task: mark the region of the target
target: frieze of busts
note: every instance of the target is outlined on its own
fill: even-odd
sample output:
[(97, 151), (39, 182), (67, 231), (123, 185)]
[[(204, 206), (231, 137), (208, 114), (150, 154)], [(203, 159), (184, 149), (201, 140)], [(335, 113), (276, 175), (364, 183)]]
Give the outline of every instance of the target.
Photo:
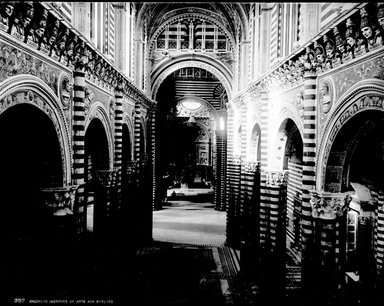
[(53, 17), (50, 22), (45, 33), (45, 45), (40, 48), (45, 48), (49, 50), (49, 56), (50, 56), (55, 59), (58, 60), (59, 56), (58, 49), (56, 42), (58, 35), (58, 34), (60, 23), (57, 19)]
[(336, 25), (333, 30), (335, 41), (336, 48), (335, 53), (333, 64), (334, 67), (338, 66), (346, 61), (347, 51), (346, 46), (346, 42), (343, 36), (340, 32), (338, 27)]
[(335, 51), (335, 45), (332, 39), (327, 36), (329, 35), (324, 35), (323, 37), (323, 41), (324, 41), (326, 57), (325, 62), (325, 68), (326, 70), (331, 69), (334, 61)]
[(29, 30), (31, 21), (32, 21), (34, 15), (34, 11), (33, 2), (29, 1), (28, 1), (24, 3), (19, 3), (18, 6), (16, 10), (15, 16), (12, 27), (11, 34), (23, 41), (24, 41), (28, 30)]
[(75, 47), (78, 43), (78, 36), (76, 35), (74, 35), (68, 38), (66, 46), (67, 62), (66, 64), (69, 66), (70, 65), (74, 65), (75, 63)]
[(40, 12), (36, 12), (34, 20), (34, 22), (30, 28), (26, 38), (27, 42), (32, 46), (37, 48), (40, 49), (40, 45), (45, 38), (45, 36), (44, 36), (47, 25), (48, 12), (46, 9), (42, 9)]
[(317, 64), (315, 53), (312, 48), (308, 47), (305, 49), (304, 60), (304, 71), (308, 72), (312, 72), (316, 71), (316, 62)]
[(360, 9), (361, 22), (360, 23), (360, 32), (359, 41), (360, 47), (363, 52), (367, 52), (369, 50), (368, 45), (373, 45), (374, 43), (375, 37), (372, 24), (368, 16), (368, 14), (366, 10), (366, 7), (364, 7)]
[(69, 35), (69, 29), (64, 26), (60, 32), (59, 33), (57, 40), (57, 45), (59, 56), (59, 61), (66, 64), (67, 62), (67, 55), (66, 46)]
[(355, 58), (355, 51), (357, 48), (357, 37), (353, 22), (351, 18), (348, 18), (346, 24), (346, 30), (345, 35), (347, 46), (347, 59), (351, 59)]
[(361, 20), (361, 25), (360, 30), (362, 34), (366, 40), (367, 44), (367, 48), (370, 50), (374, 49), (382, 45), (383, 44), (382, 37), (379, 24), (368, 14), (366, 7), (365, 7), (360, 10)]
[(81, 40), (77, 43), (77, 44), (74, 49), (74, 57), (73, 55), (74, 60), (73, 60), (75, 68), (81, 70), (85, 70), (87, 67), (89, 60), (88, 51), (85, 45), (85, 42)]
[(15, 2), (13, 1), (5, 1), (1, 3), (0, 4), (0, 29), (7, 32), (10, 30), (11, 23), (11, 19), (14, 12), (14, 6)]
[(314, 44), (314, 49), (316, 57), (316, 61), (315, 68), (318, 73), (321, 73), (323, 70), (325, 62), (325, 53), (324, 48), (320, 42), (316, 41)]
[(382, 40), (384, 37), (384, 3), (377, 3), (377, 20), (379, 25), (377, 34), (381, 36)]

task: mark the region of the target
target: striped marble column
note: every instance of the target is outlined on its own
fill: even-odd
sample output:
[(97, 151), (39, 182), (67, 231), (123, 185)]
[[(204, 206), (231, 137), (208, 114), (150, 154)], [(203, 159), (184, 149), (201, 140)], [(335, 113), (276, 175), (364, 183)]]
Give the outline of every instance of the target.
[(377, 211), (376, 217), (377, 215), (376, 224), (376, 251), (375, 253), (377, 269), (378, 273), (378, 277), (380, 280), (384, 280), (384, 224), (384, 192), (378, 192)]
[(142, 131), (141, 126), (141, 101), (136, 101), (135, 105), (134, 114), (134, 160), (137, 161), (141, 159), (142, 158), (141, 153), (141, 149), (142, 151), (140, 140), (143, 135), (141, 135)]
[(150, 147), (148, 149), (150, 160), (150, 162), (152, 166), (152, 174), (151, 172), (152, 178), (152, 209), (156, 209), (156, 197), (155, 199), (157, 187), (156, 182), (156, 132), (155, 134), (156, 128), (156, 105), (152, 104), (149, 110), (148, 119), (148, 134)]
[(302, 213), (301, 217), (302, 241), (302, 283), (305, 287), (306, 278), (312, 276), (311, 268), (310, 267), (312, 262), (311, 257), (311, 248), (313, 241), (313, 233), (311, 212), (310, 197), (311, 199), (310, 190), (315, 189), (315, 167), (316, 145), (316, 75), (311, 72), (306, 72), (304, 78), (304, 112), (303, 125), (304, 129), (303, 142), (303, 156), (302, 179)]
[[(225, 182), (227, 191), (228, 190), (232, 190), (234, 194), (235, 192), (231, 186), (233, 175), (233, 166), (234, 162), (233, 158), (234, 154), (234, 132), (235, 134), (234, 127), (234, 111), (233, 107), (228, 109), (227, 130), (227, 162), (226, 160), (227, 173), (226, 182)], [(226, 197), (226, 206), (228, 210), (228, 208), (230, 204), (230, 197)]]
[(78, 184), (76, 206), (75, 211), (77, 223), (77, 231), (79, 235), (83, 234), (85, 232), (86, 222), (86, 211), (85, 207), (86, 203), (85, 198), (85, 191), (84, 187), (85, 181), (85, 120), (85, 72), (76, 69), (73, 74), (74, 76), (74, 95), (73, 102), (74, 100), (73, 117), (73, 175), (72, 177), (74, 186)]
[(122, 136), (123, 114), (123, 94), (121, 90), (116, 90), (115, 97), (115, 119), (114, 126), (115, 146), (114, 167), (116, 171), (116, 179), (115, 183), (116, 193), (116, 201), (114, 209), (120, 210), (122, 203), (121, 204), (122, 182)]
[(269, 216), (269, 189), (267, 186), (267, 175), (268, 151), (268, 131), (269, 109), (269, 100), (267, 91), (264, 90), (260, 92), (261, 107), (260, 122), (260, 152), (261, 156), (260, 161), (260, 202), (259, 217), (260, 227), (259, 231), (260, 235), (260, 245), (263, 249), (266, 245), (269, 240), (269, 222), (268, 224)]

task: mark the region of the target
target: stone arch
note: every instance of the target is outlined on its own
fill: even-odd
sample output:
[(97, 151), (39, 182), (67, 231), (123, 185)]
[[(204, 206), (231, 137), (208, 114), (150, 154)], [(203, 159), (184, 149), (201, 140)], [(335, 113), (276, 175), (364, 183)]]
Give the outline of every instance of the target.
[(269, 144), (270, 149), (269, 150), (270, 153), (269, 166), (275, 170), (282, 170), (283, 166), (285, 150), (287, 143), (289, 140), (284, 129), (286, 124), (289, 119), (292, 120), (298, 130), (301, 139), (303, 139), (304, 130), (303, 129), (303, 125), (299, 115), (293, 106), (289, 105), (285, 105), (281, 110), (275, 121), (276, 122), (271, 129), (270, 135), (276, 135), (276, 138), (271, 137)]
[(151, 86), (152, 98), (155, 99), (160, 86), (167, 77), (174, 72), (178, 70), (183, 68), (192, 67), (201, 68), (206, 70), (214, 75), (220, 80), (224, 87), (227, 93), (229, 101), (231, 98), (232, 85), (231, 87), (233, 77), (232, 74), (227, 67), (219, 61), (212, 59), (207, 56), (196, 54), (187, 54), (176, 57), (172, 60), (158, 66), (151, 74)]
[(102, 123), (103, 124), (108, 141), (109, 162), (109, 166), (112, 170), (113, 166), (114, 154), (113, 155), (114, 149), (114, 141), (113, 132), (109, 118), (108, 112), (106, 110), (104, 106), (101, 102), (96, 102), (91, 105), (91, 106), (85, 121), (85, 131), (86, 131), (90, 123), (94, 118), (98, 118)]
[(261, 155), (261, 128), (259, 122), (255, 121), (252, 126), (249, 137), (248, 158), (248, 160), (255, 162), (260, 161)]
[(316, 186), (318, 190), (323, 190), (325, 183), (325, 172), (332, 146), (338, 134), (344, 125), (353, 117), (365, 111), (370, 110), (384, 111), (384, 81), (377, 79), (367, 79), (357, 83), (344, 93), (336, 104), (337, 106), (333, 109), (324, 125), (324, 128), (321, 134), (317, 152), (316, 173)]
[(130, 154), (132, 159), (134, 155), (134, 125), (129, 115), (130, 114), (125, 113), (123, 116), (123, 125), (126, 125), (128, 129), (130, 141), (131, 143), (131, 151)]
[[(140, 118), (140, 128), (142, 132), (142, 140), (143, 140), (140, 144), (140, 152), (144, 154), (147, 154), (148, 145), (147, 132), (147, 127), (145, 119), (142, 115)], [(143, 144), (143, 149), (142, 147)], [(141, 139), (140, 140), (141, 142)]]
[(17, 104), (27, 103), (36, 107), (43, 111), (53, 122), (57, 135), (61, 153), (63, 176), (63, 185), (66, 186), (71, 184), (71, 166), (72, 158), (71, 135), (65, 115), (61, 107), (61, 103), (52, 89), (37, 77), (29, 75), (16, 75), (8, 78), (0, 84), (0, 110), (0, 114), (9, 108)]

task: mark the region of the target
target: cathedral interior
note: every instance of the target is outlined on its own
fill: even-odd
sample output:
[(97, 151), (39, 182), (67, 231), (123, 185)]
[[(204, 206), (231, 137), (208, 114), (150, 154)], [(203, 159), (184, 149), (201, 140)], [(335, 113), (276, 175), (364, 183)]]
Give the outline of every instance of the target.
[(282, 2), (57, 2), (1, 1), (0, 6), (0, 186), (1, 194), (0, 251), (1, 306), (28, 303), (41, 304), (210, 305), (384, 305), (384, 218), (384, 3)]

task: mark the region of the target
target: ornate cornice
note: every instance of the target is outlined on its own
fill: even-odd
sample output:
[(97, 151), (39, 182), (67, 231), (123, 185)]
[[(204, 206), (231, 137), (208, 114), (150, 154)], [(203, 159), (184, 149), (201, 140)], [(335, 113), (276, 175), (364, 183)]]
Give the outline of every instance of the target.
[[(153, 101), (145, 95), (145, 93), (139, 89), (104, 55), (86, 38), (68, 23), (56, 10), (50, 3), (36, 2), (8, 2), (5, 4), (14, 6), (14, 10), (12, 14), (6, 18), (7, 20), (2, 19), (0, 29), (1, 34), (8, 37), (10, 41), (18, 41), (17, 45), (24, 49), (23, 44), (34, 51), (38, 56), (47, 57), (52, 63), (56, 63), (66, 67), (70, 72), (75, 70), (85, 72), (88, 79), (97, 84), (112, 91), (121, 90), (126, 94), (133, 94), (137, 97), (141, 97), (145, 106), (149, 106)], [(31, 20), (31, 24), (24, 29), (22, 21), (26, 18)]]

